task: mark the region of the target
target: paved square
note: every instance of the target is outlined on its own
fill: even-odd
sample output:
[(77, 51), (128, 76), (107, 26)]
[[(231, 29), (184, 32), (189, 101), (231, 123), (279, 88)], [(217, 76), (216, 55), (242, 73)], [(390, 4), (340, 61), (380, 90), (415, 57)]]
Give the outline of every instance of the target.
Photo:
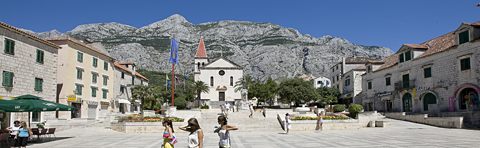
[[(339, 130), (315, 132), (316, 131), (306, 132), (292, 132), (288, 134), (284, 134), (280, 131), (264, 131), (260, 130), (252, 132), (238, 131), (231, 132), (232, 144), (232, 148), (298, 148), (339, 147), (358, 147), (362, 148), (381, 147), (392, 147), (429, 148), (472, 147), (477, 147), (480, 143), (480, 131), (476, 130), (454, 129), (439, 128), (430, 126), (394, 120), (389, 120), (389, 126), (384, 128), (365, 128), (357, 130)], [(93, 127), (89, 128), (77, 128), (59, 132), (56, 137), (72, 137), (65, 139), (30, 145), (34, 148), (94, 148), (158, 148), (161, 146), (162, 138), (160, 133), (142, 134), (126, 134), (99, 127)], [(205, 142), (204, 146), (207, 148), (217, 148), (218, 136), (211, 130), (205, 129)], [(176, 133), (179, 141), (175, 146), (178, 147), (186, 147), (186, 141), (187, 133), (183, 132)]]

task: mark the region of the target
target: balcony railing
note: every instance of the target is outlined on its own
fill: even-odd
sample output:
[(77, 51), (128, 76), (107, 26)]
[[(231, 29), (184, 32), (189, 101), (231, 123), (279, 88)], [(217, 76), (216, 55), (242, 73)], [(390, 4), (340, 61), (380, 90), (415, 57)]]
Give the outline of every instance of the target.
[(408, 82), (400, 81), (394, 83), (395, 87), (395, 89), (407, 89), (414, 88), (415, 86), (415, 80), (409, 80)]

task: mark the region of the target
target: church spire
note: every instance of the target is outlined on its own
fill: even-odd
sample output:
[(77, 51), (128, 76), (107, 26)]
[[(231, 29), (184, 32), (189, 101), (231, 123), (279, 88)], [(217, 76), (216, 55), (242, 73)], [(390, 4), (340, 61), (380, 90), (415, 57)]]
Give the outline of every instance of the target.
[(203, 37), (204, 36), (201, 36), (198, 47), (196, 53), (195, 58), (207, 58), (207, 56), (204, 42)]

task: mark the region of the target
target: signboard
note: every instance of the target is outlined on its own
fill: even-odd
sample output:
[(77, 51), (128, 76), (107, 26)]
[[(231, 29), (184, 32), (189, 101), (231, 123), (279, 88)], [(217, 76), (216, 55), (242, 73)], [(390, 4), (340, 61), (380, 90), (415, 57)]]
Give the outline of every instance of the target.
[(77, 100), (76, 95), (68, 95), (67, 97), (67, 101), (70, 102), (76, 102)]

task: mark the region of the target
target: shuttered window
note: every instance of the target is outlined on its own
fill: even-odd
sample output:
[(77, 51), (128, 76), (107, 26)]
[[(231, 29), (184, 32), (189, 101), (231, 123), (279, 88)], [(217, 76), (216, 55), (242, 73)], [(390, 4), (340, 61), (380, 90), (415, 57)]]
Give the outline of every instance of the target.
[(81, 63), (83, 63), (83, 53), (79, 52), (77, 52), (77, 61)]
[(96, 97), (97, 95), (97, 87), (91, 87), (91, 95), (92, 97)]
[(94, 57), (93, 58), (93, 65), (92, 66), (96, 68), (98, 65), (98, 59)]
[(102, 89), (102, 98), (104, 99), (108, 98), (107, 97), (108, 90), (104, 89)]
[(13, 87), (13, 80), (14, 74), (13, 72), (3, 71), (2, 86), (7, 87)]
[(463, 44), (464, 43), (469, 42), (469, 31), (463, 31), (465, 32), (461, 32), (459, 35), (459, 44)]
[(76, 88), (75, 91), (77, 96), (78, 95), (82, 95), (83, 85), (79, 84), (75, 84)]
[(44, 51), (37, 49), (37, 51), (36, 62), (42, 64), (44, 63)]
[(106, 62), (104, 62), (104, 70), (108, 71), (108, 63)]
[(5, 38), (5, 43), (4, 52), (7, 54), (14, 55), (15, 51), (14, 53), (15, 47), (15, 41), (8, 39)]
[(43, 91), (43, 79), (39, 78), (35, 78), (35, 86), (34, 90), (37, 91)]

